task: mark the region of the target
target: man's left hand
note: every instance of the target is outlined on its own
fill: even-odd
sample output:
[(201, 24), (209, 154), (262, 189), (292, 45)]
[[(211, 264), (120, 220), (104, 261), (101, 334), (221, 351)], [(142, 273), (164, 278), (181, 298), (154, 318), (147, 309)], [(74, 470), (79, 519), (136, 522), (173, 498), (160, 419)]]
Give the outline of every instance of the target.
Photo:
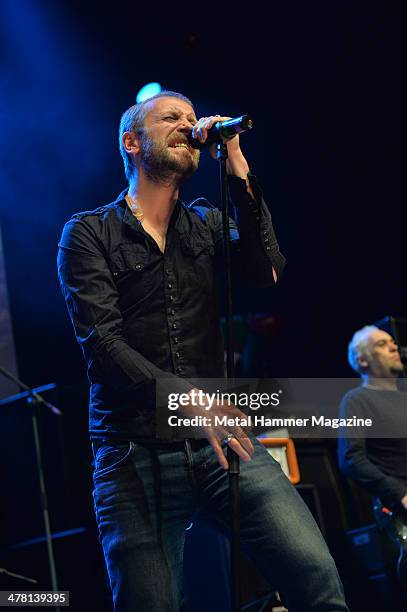
[[(250, 170), (247, 162), (241, 150), (240, 145), (239, 135), (236, 135), (224, 141), (227, 145), (228, 156), (227, 163), (227, 173), (245, 179), (251, 195), (252, 195), (247, 179), (247, 175)], [(223, 122), (232, 118), (229, 117), (217, 115), (213, 116), (200, 118), (194, 126), (192, 130), (192, 136), (198, 139), (201, 143), (205, 142), (208, 136), (208, 131), (218, 122)], [(209, 147), (210, 154), (215, 160), (217, 157), (217, 144), (215, 143)]]

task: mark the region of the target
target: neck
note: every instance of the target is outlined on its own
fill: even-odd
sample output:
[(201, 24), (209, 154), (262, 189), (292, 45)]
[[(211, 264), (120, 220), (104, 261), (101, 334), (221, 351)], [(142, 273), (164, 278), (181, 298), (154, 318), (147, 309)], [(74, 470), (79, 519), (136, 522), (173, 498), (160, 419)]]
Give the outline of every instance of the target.
[(179, 195), (179, 186), (174, 183), (163, 184), (153, 182), (141, 171), (137, 176), (133, 177), (129, 184), (129, 196), (143, 212), (143, 219), (154, 226), (167, 227)]
[(376, 377), (372, 375), (367, 374), (362, 376), (363, 384), (364, 387), (372, 388), (382, 390), (397, 390), (397, 377), (381, 378)]

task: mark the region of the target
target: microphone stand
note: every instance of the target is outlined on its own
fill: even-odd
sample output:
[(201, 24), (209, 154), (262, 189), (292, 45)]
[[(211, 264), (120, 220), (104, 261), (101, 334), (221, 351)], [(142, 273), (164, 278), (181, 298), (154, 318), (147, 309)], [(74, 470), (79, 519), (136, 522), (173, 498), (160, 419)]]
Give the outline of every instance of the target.
[[(43, 467), (42, 452), (38, 424), (38, 409), (41, 404), (50, 410), (55, 414), (60, 415), (62, 414), (59, 409), (48, 402), (38, 393), (0, 366), (0, 373), (7, 378), (15, 383), (21, 390), (26, 392), (27, 396), (27, 403), (33, 407), (32, 414), (32, 422), (37, 464), (37, 470), (40, 487), (40, 493), (47, 547), (49, 565), (51, 581), (51, 586), (53, 591), (58, 591), (58, 585), (51, 531), (48, 506), (48, 500)], [(61, 607), (55, 606), (55, 610), (59, 611)]]
[(22, 575), (12, 572), (2, 567), (0, 567), (0, 575), (3, 574), (9, 577), (34, 584), (38, 584), (38, 580)]
[[(232, 294), (231, 261), (231, 252), (229, 222), (229, 202), (226, 169), (226, 163), (228, 156), (226, 143), (222, 142), (217, 145), (217, 158), (219, 162), (223, 236), (223, 267), (225, 282), (226, 312), (225, 322), (226, 336), (226, 378), (231, 380), (234, 376), (234, 348)], [(240, 588), (240, 512), (239, 489), (240, 459), (236, 452), (228, 446), (227, 452), (229, 484), (229, 499), (231, 518), (231, 549), (230, 553), (231, 569), (231, 590), (232, 612), (240, 612)]]

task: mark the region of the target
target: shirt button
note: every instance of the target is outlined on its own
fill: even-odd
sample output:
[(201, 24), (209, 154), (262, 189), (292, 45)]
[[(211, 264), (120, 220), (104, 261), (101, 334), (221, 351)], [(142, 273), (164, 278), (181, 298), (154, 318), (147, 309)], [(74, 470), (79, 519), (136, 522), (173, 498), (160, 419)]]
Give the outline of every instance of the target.
[(137, 265), (136, 263), (135, 269), (137, 270), (141, 270), (143, 267), (143, 265), (139, 263)]
[(165, 271), (166, 274), (169, 275), (171, 274), (171, 270), (168, 268), (166, 268)]
[(266, 238), (268, 236), (268, 232), (267, 231), (263, 231), (263, 234)]
[(174, 323), (173, 322), (172, 327), (174, 330), (178, 328), (176, 327), (178, 327), (176, 323)]
[(178, 360), (180, 358), (180, 354), (178, 350), (176, 353), (175, 351), (175, 356)]
[(269, 238), (267, 237), (265, 237), (264, 240), (265, 243), (268, 243), (269, 242)]
[(266, 248), (266, 251), (270, 251), (271, 249), (270, 245), (269, 247), (268, 245)]
[(173, 302), (175, 298), (173, 298), (175, 297), (171, 295), (170, 297), (169, 295), (169, 299), (172, 303)]
[(179, 343), (179, 339), (178, 337), (174, 337), (173, 340), (174, 343), (177, 344)]
[(176, 368), (176, 372), (177, 374), (181, 374), (183, 372), (183, 368), (179, 366), (179, 367)]
[(175, 315), (175, 311), (176, 310), (172, 309), (171, 308), (170, 313), (173, 317)]
[(172, 289), (172, 284), (170, 283), (168, 283), (167, 287), (168, 289)]

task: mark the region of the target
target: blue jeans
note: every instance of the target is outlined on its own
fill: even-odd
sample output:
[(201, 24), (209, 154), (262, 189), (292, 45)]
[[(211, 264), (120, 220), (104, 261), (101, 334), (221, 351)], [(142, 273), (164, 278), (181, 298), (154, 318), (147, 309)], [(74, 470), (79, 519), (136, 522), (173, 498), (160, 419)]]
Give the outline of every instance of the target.
[[(94, 490), (95, 511), (111, 585), (116, 612), (179, 612), (185, 531), (192, 520), (209, 524), (227, 535), (229, 520), (228, 495), (228, 474), (219, 466), (212, 448), (203, 441), (186, 441), (171, 448), (154, 448), (134, 443), (103, 443), (95, 453)], [(310, 512), (279, 466), (262, 445), (253, 438), (255, 452), (249, 464), (241, 463), (240, 490), (241, 541), (245, 551), (265, 577), (279, 590), (290, 612), (347, 612), (341, 583), (333, 560)]]

